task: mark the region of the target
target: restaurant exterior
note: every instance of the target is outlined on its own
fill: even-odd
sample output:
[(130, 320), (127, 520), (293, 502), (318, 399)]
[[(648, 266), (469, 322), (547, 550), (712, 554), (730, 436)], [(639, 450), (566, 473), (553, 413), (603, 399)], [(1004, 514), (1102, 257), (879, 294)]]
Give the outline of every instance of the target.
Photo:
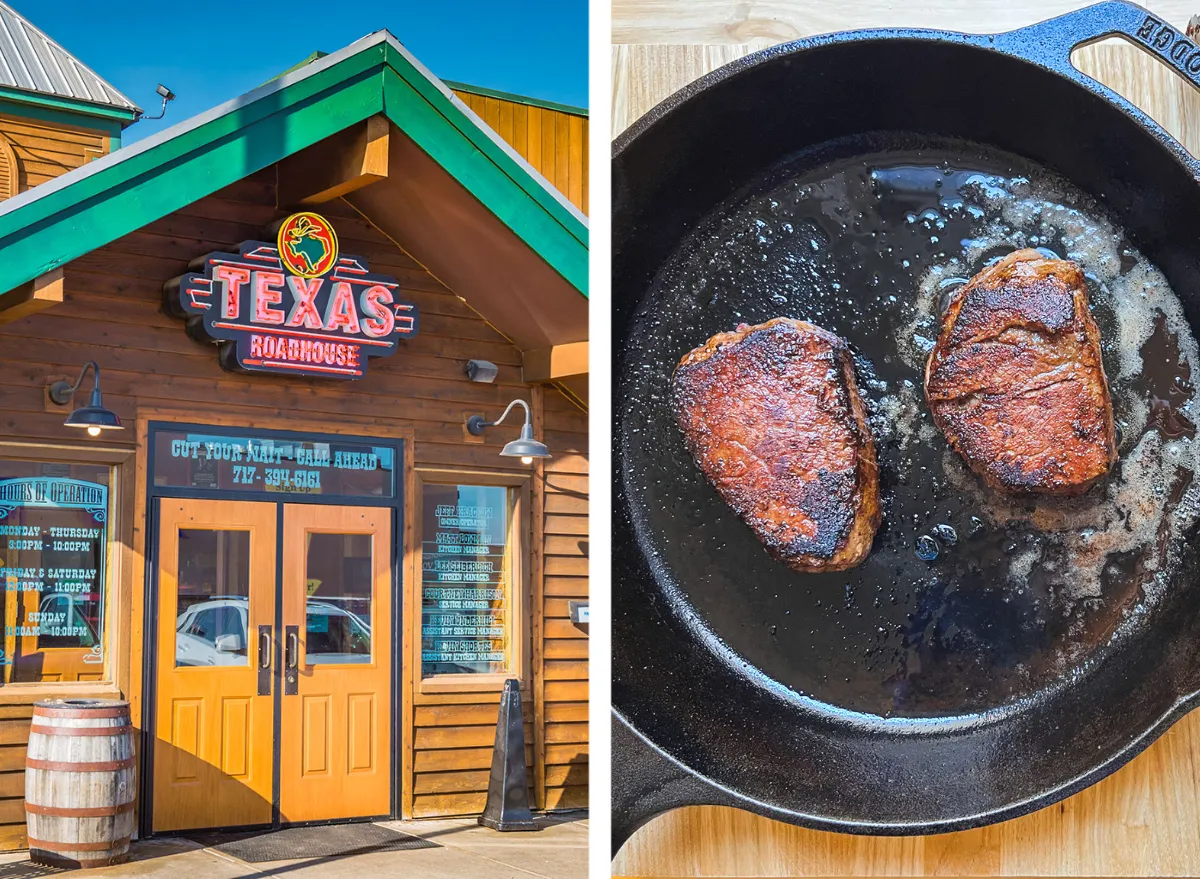
[(23, 769), (33, 703), (46, 698), (127, 698), (137, 734), (139, 834), (345, 820), (478, 814), (484, 808), (500, 692), (509, 677), (521, 681), (532, 804), (547, 811), (587, 806), (587, 332), (586, 113), (439, 81), (384, 31), (328, 56), (318, 56), (251, 93), (127, 148), (117, 147), (138, 109), (75, 60), (83, 88), (32, 82), (0, 87), (0, 176), (8, 179), (0, 214), (0, 568), (4, 580), (0, 702), (0, 848), (24, 847)]

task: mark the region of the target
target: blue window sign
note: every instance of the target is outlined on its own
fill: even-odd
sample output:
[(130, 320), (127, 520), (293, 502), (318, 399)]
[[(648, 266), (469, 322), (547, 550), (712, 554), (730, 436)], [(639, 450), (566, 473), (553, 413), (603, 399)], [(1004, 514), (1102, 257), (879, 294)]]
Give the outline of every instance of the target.
[(395, 496), (395, 449), (389, 446), (325, 436), (304, 437), (287, 434), (233, 435), (205, 429), (159, 428), (154, 431), (154, 486), (197, 490), (259, 492), (268, 495), (310, 495), (345, 498), (389, 499)]

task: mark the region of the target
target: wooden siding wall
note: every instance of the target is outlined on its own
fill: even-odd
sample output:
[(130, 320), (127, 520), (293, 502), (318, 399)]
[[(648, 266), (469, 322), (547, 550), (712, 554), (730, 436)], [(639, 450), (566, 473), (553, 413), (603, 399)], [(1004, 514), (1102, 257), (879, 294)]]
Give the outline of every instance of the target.
[(547, 392), (544, 421), (544, 439), (555, 455), (545, 466), (543, 513), (544, 533), (544, 569), (542, 606), (544, 672), (539, 694), (544, 722), (545, 807), (549, 809), (585, 808), (588, 804), (588, 645), (586, 629), (569, 620), (569, 601), (588, 601), (588, 473), (586, 416), (577, 409), (549, 403), (558, 393)]
[(16, 191), (11, 193), (23, 192), (41, 183), (46, 182), (109, 152), (109, 136), (103, 132), (0, 113), (0, 134), (11, 147), (16, 159)]
[(31, 704), (16, 705), (6, 704), (0, 698), (0, 851), (27, 847), (24, 808), (24, 767), (33, 707)]
[[(171, 410), (200, 423), (211, 413), (249, 425), (311, 429), (314, 422), (339, 424), (344, 431), (411, 436), (415, 466), (531, 473), (516, 460), (498, 457), (507, 432), (489, 432), (483, 444), (464, 443), (464, 419), (472, 413), (499, 413), (514, 396), (534, 401), (535, 416), (555, 454), (542, 479), (533, 472), (531, 606), (532, 664), (527, 697), (529, 758), (534, 799), (549, 808), (570, 808), (586, 804), (587, 634), (567, 619), (567, 600), (587, 597), (586, 528), (586, 413), (554, 389), (532, 388), (521, 381), (521, 353), (396, 245), (342, 201), (322, 205), (321, 212), (335, 222), (343, 251), (366, 257), (373, 271), (398, 277), (405, 297), (421, 309), (421, 331), (391, 358), (373, 359), (365, 379), (353, 383), (226, 373), (218, 366), (215, 349), (189, 340), (183, 322), (162, 313), (162, 282), (183, 273), (192, 258), (257, 237), (282, 214), (275, 208), (274, 169), (270, 168), (67, 265), (65, 303), (0, 328), (0, 440), (80, 441), (61, 426), (64, 414), (44, 401), (46, 377), (72, 375), (94, 357), (103, 368), (105, 401), (133, 429), (139, 412)], [(405, 783), (404, 813), (418, 817), (478, 813), (484, 805), (499, 694), (421, 694), (412, 712), (412, 728), (402, 731), (406, 753), (395, 753), (393, 765), (413, 767)], [(0, 825), (5, 818), (6, 772), (19, 767), (29, 720), (7, 717), (0, 697)], [(138, 634), (119, 660), (117, 682), (127, 696), (140, 679), (141, 646)], [(485, 358), (501, 367), (495, 384), (471, 383), (463, 373), (468, 358)], [(140, 574), (123, 576), (121, 606), (128, 608)], [(124, 634), (110, 633), (114, 645), (126, 642), (141, 625), (123, 618)], [(127, 556), (140, 559), (143, 527), (137, 522)], [(117, 434), (112, 446), (136, 446), (136, 429)], [(19, 799), (8, 803), (17, 817)], [(136, 563), (123, 570), (141, 572)]]
[(583, 213), (588, 214), (588, 117), (464, 91), (456, 91), (457, 96), (480, 117)]

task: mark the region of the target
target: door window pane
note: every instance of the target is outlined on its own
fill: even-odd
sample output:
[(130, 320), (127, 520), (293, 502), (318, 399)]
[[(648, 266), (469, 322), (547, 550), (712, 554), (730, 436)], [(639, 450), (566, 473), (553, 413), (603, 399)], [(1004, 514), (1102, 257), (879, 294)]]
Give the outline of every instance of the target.
[(190, 529), (180, 529), (178, 533), (178, 565), (176, 639), (176, 666), (244, 666), (249, 663), (247, 629), (249, 601), (250, 531)]
[(423, 491), (422, 556), (422, 675), (507, 672), (509, 593), (511, 562), (508, 543), (511, 496), (508, 488), (495, 486), (426, 484)]
[(103, 678), (102, 636), (111, 470), (108, 466), (5, 460), (0, 461), (0, 578), (5, 586), (0, 594), (4, 619), (4, 638), (0, 658), (4, 682), (93, 681)]
[(372, 534), (311, 533), (306, 534), (306, 592), (307, 596), (305, 638), (306, 665), (360, 663), (369, 663), (371, 659), (372, 586), (373, 580)]

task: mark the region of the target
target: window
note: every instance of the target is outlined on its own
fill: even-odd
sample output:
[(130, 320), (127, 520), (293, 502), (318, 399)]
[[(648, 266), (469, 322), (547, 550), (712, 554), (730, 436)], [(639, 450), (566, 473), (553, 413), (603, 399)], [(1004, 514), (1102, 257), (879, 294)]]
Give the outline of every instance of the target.
[(3, 579), (4, 638), (0, 659), (4, 682), (81, 681), (102, 679), (104, 666), (103, 645), (112, 479), (112, 468), (106, 465), (5, 460), (0, 460), (0, 575)]
[(176, 625), (176, 666), (244, 666), (249, 664), (247, 645), (246, 620), (249, 608), (250, 532), (245, 530), (180, 529), (178, 536), (177, 616)]
[(371, 659), (372, 586), (373, 580), (372, 534), (307, 533), (306, 578), (307, 595), (305, 656), (307, 665), (358, 663), (369, 663)]
[(421, 659), (422, 679), (488, 675), (499, 678), (524, 675), (524, 640), (526, 630), (521, 535), (519, 505), (523, 480), (510, 484), (486, 484), (486, 480), (437, 483), (428, 480), (421, 487), (421, 568), (422, 600)]

